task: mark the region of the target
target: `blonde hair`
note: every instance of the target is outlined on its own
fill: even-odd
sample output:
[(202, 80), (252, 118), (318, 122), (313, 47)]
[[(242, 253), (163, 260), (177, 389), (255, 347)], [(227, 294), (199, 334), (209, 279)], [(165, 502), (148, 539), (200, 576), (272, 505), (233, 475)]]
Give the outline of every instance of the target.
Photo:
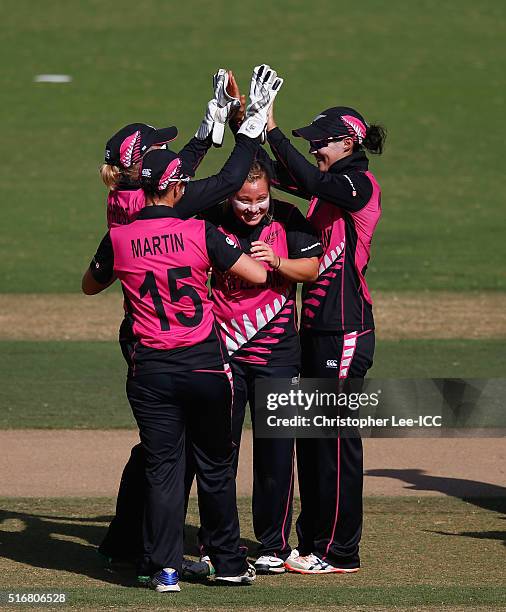
[(127, 169), (115, 165), (103, 164), (102, 165), (99, 170), (102, 180), (108, 189), (112, 191), (117, 189), (122, 178), (125, 178), (130, 181), (135, 182), (139, 180), (139, 170), (140, 162), (137, 162)]
[(118, 166), (114, 166), (103, 163), (99, 170), (101, 178), (103, 182), (109, 190), (115, 190), (117, 187), (119, 182), (122, 175), (122, 171)]
[(269, 184), (270, 180), (265, 166), (258, 161), (254, 161), (250, 169), (246, 178), (246, 182), (253, 183), (260, 179), (265, 178)]

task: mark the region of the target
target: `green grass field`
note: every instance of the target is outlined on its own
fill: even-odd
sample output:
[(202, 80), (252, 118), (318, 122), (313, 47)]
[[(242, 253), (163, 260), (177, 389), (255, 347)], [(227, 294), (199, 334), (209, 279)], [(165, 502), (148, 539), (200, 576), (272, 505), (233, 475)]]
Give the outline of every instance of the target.
[[(372, 288), (392, 290), (414, 289), (487, 290), (505, 289), (504, 259), (505, 255), (502, 171), (506, 58), (504, 45), (506, 5), (498, 0), (421, 0), (417, 2), (367, 0), (346, 5), (328, 0), (308, 4), (302, 0), (259, 1), (253, 5), (216, 0), (212, 3), (122, 0), (121, 5), (105, 5), (98, 0), (43, 1), (20, 0), (3, 12), (0, 52), (9, 59), (0, 66), (3, 162), (0, 168), (3, 210), (0, 232), (0, 292), (78, 292), (79, 278), (104, 230), (104, 190), (97, 173), (106, 139), (125, 123), (142, 120), (158, 125), (176, 124), (180, 129), (179, 146), (195, 132), (210, 94), (211, 76), (218, 66), (232, 67), (246, 90), (252, 66), (267, 60), (286, 78), (277, 103), (278, 122), (286, 131), (310, 121), (321, 109), (338, 104), (357, 106), (370, 121), (382, 121), (389, 130), (387, 154), (371, 164), (383, 187), (384, 216), (376, 235), (369, 277)], [(34, 76), (41, 73), (70, 73), (74, 82), (62, 85), (32, 83)], [(231, 145), (230, 137), (223, 151), (212, 151), (202, 167), (201, 177), (218, 169)]]
[[(135, 426), (124, 390), (126, 367), (117, 344), (113, 342), (0, 342), (0, 350), (4, 358), (4, 366), (0, 372), (0, 429), (33, 427), (40, 428), (119, 428)], [(386, 341), (379, 342), (375, 354), (375, 365), (370, 371), (370, 378), (417, 378), (440, 377), (499, 378), (503, 376), (506, 366), (506, 356), (503, 340), (407, 340), (398, 342)]]
[[(470, 292), (506, 291), (503, 138), (505, 132), (506, 4), (500, 0), (421, 0), (417, 2), (368, 0), (359, 3), (289, 0), (248, 3), (151, 0), (105, 3), (98, 0), (19, 0), (2, 8), (0, 112), (4, 158), (0, 168), (2, 219), (0, 226), (0, 294), (79, 293), (81, 276), (105, 230), (105, 189), (97, 175), (106, 140), (124, 124), (139, 120), (161, 127), (176, 124), (181, 134), (172, 147), (177, 150), (195, 133), (211, 93), (211, 76), (219, 66), (233, 69), (245, 93), (253, 66), (267, 61), (286, 79), (276, 103), (276, 119), (285, 133), (308, 122), (322, 109), (336, 105), (356, 106), (370, 122), (382, 122), (389, 132), (385, 154), (370, 163), (382, 187), (383, 217), (375, 235), (367, 279), (373, 291), (449, 291)], [(304, 610), (492, 610), (506, 608), (504, 499), (366, 498), (362, 570), (357, 576), (304, 576), (260, 577), (252, 588), (234, 589), (186, 583), (178, 597), (165, 597), (133, 587), (133, 573), (115, 573), (102, 568), (95, 551), (115, 508), (113, 499), (0, 499), (0, 607), (4, 592), (67, 591), (69, 605), (76, 608), (155, 610), (168, 608), (223, 611)], [(111, 429), (136, 427), (124, 391), (125, 367), (117, 342), (31, 341), (0, 341), (0, 429), (73, 428)], [(505, 339), (469, 340), (471, 330), (463, 324), (462, 339), (382, 341), (377, 344), (371, 378), (504, 377), (506, 369)], [(218, 171), (234, 144), (229, 133), (223, 149), (212, 150), (202, 164), (198, 178)], [(239, 499), (243, 538), (254, 554), (249, 499)], [(59, 85), (34, 83), (34, 76), (45, 73), (69, 74), (73, 82)], [(190, 502), (188, 546), (194, 539), (199, 519), (194, 499)]]
[[(70, 605), (87, 609), (103, 606), (142, 609), (165, 608), (229, 610), (238, 608), (252, 610), (266, 609), (291, 610), (365, 606), (369, 609), (420, 607), (437, 608), (459, 606), (476, 609), (480, 606), (490, 610), (506, 605), (506, 593), (503, 567), (505, 499), (460, 500), (435, 498), (365, 498), (365, 536), (362, 551), (362, 572), (348, 576), (311, 576), (289, 575), (259, 578), (251, 588), (229, 588), (183, 583), (181, 594), (165, 596), (133, 587), (133, 572), (114, 573), (103, 570), (94, 548), (101, 541), (114, 506), (111, 499), (58, 499), (52, 500), (0, 499), (0, 528), (3, 558), (0, 562), (0, 589), (27, 591), (26, 584), (33, 591), (68, 591)], [(244, 542), (253, 556), (255, 547), (249, 516), (249, 499), (242, 498), (239, 503)], [(198, 524), (197, 504), (192, 500), (188, 518), (187, 553), (194, 554), (192, 546)]]

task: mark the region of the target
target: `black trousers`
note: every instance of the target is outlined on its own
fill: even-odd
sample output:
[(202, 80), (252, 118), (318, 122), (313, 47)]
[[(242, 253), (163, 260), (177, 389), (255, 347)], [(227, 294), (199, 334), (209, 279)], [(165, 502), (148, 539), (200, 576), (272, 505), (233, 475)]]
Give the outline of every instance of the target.
[[(347, 438), (338, 436), (337, 438), (297, 439), (297, 459), (301, 505), (301, 511), (296, 524), (300, 554), (305, 555), (314, 552), (336, 567), (355, 568), (360, 566), (359, 545), (361, 537), (363, 512), (362, 503), (363, 475), (363, 459), (362, 442), (359, 437)], [(375, 340), (374, 332), (343, 334), (319, 334), (303, 330), (301, 334), (302, 354), (302, 378), (364, 378), (373, 361)]]
[[(258, 555), (271, 554), (285, 559), (291, 551), (288, 541), (291, 529), (294, 480), (294, 441), (287, 439), (258, 439), (253, 436), (253, 487), (252, 510), (255, 536), (260, 543)], [(116, 507), (116, 514), (99, 549), (102, 553), (112, 557), (139, 557), (143, 553), (142, 518), (144, 512), (146, 483), (145, 468), (145, 453), (142, 443), (134, 446), (121, 478)], [(254, 428), (255, 378), (291, 378), (298, 375), (299, 369), (296, 365), (271, 367), (232, 362), (234, 385), (233, 420), (234, 470), (237, 474), (241, 436), (248, 400)], [(187, 444), (187, 462), (184, 480), (185, 496), (185, 511), (196, 469), (193, 453)], [(207, 527), (201, 511), (201, 528), (199, 532), (199, 544), (207, 550)]]
[(185, 436), (187, 430), (191, 438), (198, 485), (199, 507), (207, 528), (206, 547), (218, 575), (227, 576), (240, 574), (246, 570), (245, 553), (240, 547), (233, 458), (231, 411), (231, 385), (225, 371), (187, 371), (168, 374), (150, 374), (128, 379), (127, 394), (140, 431), (141, 442), (145, 455), (145, 507), (143, 525), (143, 570), (152, 573), (163, 567), (171, 567), (180, 571), (183, 557), (183, 535), (185, 512)]
[(234, 379), (234, 399), (233, 424), (234, 440), (236, 444), (234, 464), (237, 472), (241, 435), (247, 402), (249, 402), (253, 431), (253, 486), (252, 509), (254, 531), (256, 539), (260, 542), (258, 555), (274, 555), (286, 560), (292, 550), (288, 542), (291, 528), (294, 481), (294, 439), (261, 439), (255, 437), (255, 380), (262, 378), (290, 378), (297, 377), (299, 373), (299, 366), (267, 366), (231, 361)]
[(145, 494), (147, 487), (145, 468), (146, 464), (145, 451), (141, 443), (133, 447), (128, 461), (123, 470), (117, 498), (115, 515), (99, 548), (100, 552), (109, 557), (124, 559), (130, 559), (137, 562), (141, 560), (144, 553), (143, 540), (143, 522), (145, 503)]

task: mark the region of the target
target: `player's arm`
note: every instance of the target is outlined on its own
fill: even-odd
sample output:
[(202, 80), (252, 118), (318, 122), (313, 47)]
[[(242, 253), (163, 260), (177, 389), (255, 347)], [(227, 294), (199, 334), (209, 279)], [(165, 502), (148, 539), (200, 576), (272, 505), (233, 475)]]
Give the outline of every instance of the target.
[(318, 267), (319, 261), (318, 257), (291, 259), (278, 256), (269, 245), (261, 241), (253, 241), (251, 252), (253, 258), (259, 261), (264, 261), (270, 265), (273, 270), (278, 272), (289, 280), (296, 282), (310, 282), (316, 280), (318, 276)]
[(207, 252), (214, 268), (224, 272), (228, 271), (249, 282), (255, 284), (261, 284), (265, 282), (267, 278), (267, 272), (264, 266), (240, 250), (234, 243), (206, 220), (205, 224)]
[(178, 157), (182, 160), (184, 171), (188, 176), (194, 177), (198, 167), (209, 150), (212, 146), (212, 142), (210, 137), (201, 140), (195, 137), (193, 137), (178, 153)]
[(276, 152), (273, 150), (276, 159), (272, 159), (264, 148), (260, 147), (256, 158), (267, 168), (272, 186), (284, 192), (306, 200), (311, 199), (312, 195), (301, 187), (282, 160), (276, 156)]
[(84, 274), (82, 280), (82, 291), (87, 295), (94, 295), (101, 292), (113, 283), (116, 279), (114, 272), (114, 255), (109, 232), (107, 232), (103, 238), (88, 268)]
[(279, 128), (275, 127), (268, 131), (268, 141), (274, 154), (283, 161), (290, 174), (295, 180), (298, 186), (304, 191), (351, 212), (356, 212), (366, 205), (372, 194), (372, 183), (364, 173), (358, 172), (352, 172), (345, 174), (334, 174), (330, 172), (322, 172), (302, 155), (292, 144)]
[[(280, 190), (304, 199), (311, 199), (311, 194), (306, 193), (298, 187), (294, 178), (280, 159), (272, 159), (264, 148), (259, 147), (257, 154), (257, 158), (268, 171), (270, 181), (273, 186)], [(239, 87), (233, 75), (232, 74), (229, 83), (231, 95), (240, 100), (240, 105), (232, 113), (229, 122), (229, 126), (233, 134), (236, 135), (244, 120), (246, 113), (246, 97), (240, 93)], [(267, 115), (272, 116), (272, 104), (271, 109)]]
[[(234, 150), (219, 174), (187, 185), (184, 196), (177, 205), (179, 213), (182, 218), (188, 218), (220, 202), (239, 190), (246, 178), (258, 148), (259, 140), (265, 132), (268, 111), (284, 80), (277, 77), (277, 73), (267, 65), (261, 65), (254, 68), (250, 86), (249, 104), (246, 109), (245, 119), (238, 131)], [(197, 135), (201, 132), (207, 137), (210, 132), (210, 121), (205, 119)], [(215, 117), (213, 132), (213, 139), (215, 134), (215, 129), (218, 124)]]
[(251, 138), (239, 133), (236, 137), (236, 144), (231, 154), (219, 173), (207, 178), (189, 182), (186, 186), (184, 194), (176, 206), (181, 218), (189, 218), (204, 210), (213, 206), (222, 201), (240, 189), (246, 178), (259, 146), (258, 139)]

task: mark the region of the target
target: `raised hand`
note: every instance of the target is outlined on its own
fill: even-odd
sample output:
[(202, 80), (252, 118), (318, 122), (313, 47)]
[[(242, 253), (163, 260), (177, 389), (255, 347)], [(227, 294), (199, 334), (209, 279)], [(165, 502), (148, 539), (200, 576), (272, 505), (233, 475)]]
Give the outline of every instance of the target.
[(283, 83), (283, 79), (279, 78), (276, 72), (267, 65), (265, 64), (255, 67), (253, 72), (250, 84), (250, 92), (249, 101), (246, 111), (246, 118), (238, 132), (253, 138), (260, 137), (263, 143), (265, 140), (265, 132), (269, 110), (277, 94)]
[(214, 146), (220, 147), (223, 142), (225, 125), (234, 110), (240, 107), (240, 100), (227, 92), (227, 88), (229, 84), (229, 72), (224, 69), (219, 69), (213, 77), (213, 82), (214, 96), (208, 103), (205, 116), (195, 136), (200, 140), (204, 140), (211, 134)]

